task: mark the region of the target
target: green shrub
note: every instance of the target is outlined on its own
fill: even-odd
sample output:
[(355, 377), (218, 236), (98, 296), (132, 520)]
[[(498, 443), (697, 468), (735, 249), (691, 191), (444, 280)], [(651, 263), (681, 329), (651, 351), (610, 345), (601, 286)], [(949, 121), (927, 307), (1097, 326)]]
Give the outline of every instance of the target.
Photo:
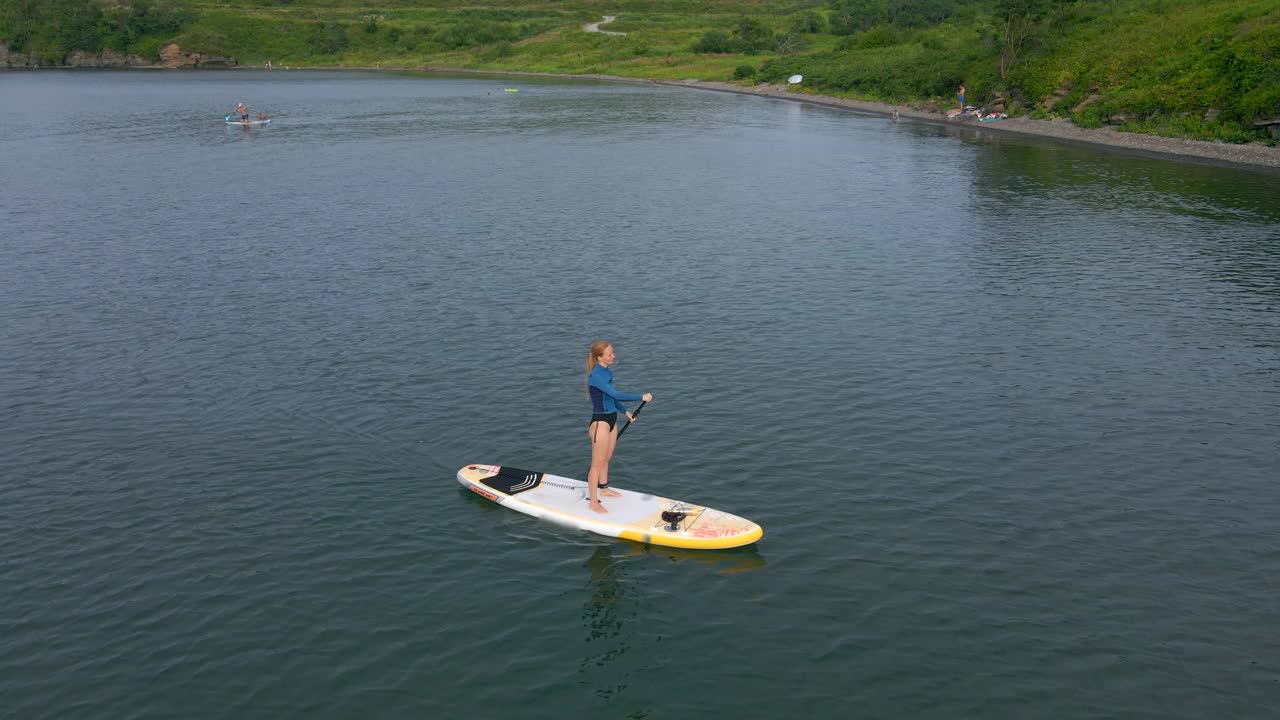
[(179, 36), (174, 40), (185, 50), (210, 55), (222, 55), (227, 56), (232, 55), (230, 43), (224, 34), (205, 28), (195, 28)]
[(868, 29), (876, 25), (887, 21), (887, 3), (872, 0), (831, 0), (831, 16), (829, 25), (832, 33), (836, 35), (851, 35)]
[(1078, 126), (1086, 128), (1101, 128), (1104, 124), (1104, 116), (1101, 108), (1096, 105), (1092, 105), (1073, 115), (1072, 120)]
[(344, 26), (335, 20), (323, 23), (319, 23), (313, 31), (310, 40), (310, 46), (313, 51), (319, 54), (336, 54), (346, 49), (350, 43), (349, 38)]
[(436, 33), (433, 40), (448, 48), (460, 49), (486, 45), (504, 40), (509, 41), (519, 39), (520, 32), (510, 23), (479, 20), (467, 17), (461, 21), (451, 25)]
[(160, 57), (160, 49), (169, 43), (169, 39), (161, 37), (152, 37), (148, 38), (144, 38), (122, 49), (129, 54), (136, 55), (145, 59), (154, 61), (158, 61)]
[(881, 25), (860, 34), (854, 39), (854, 47), (861, 49), (867, 49), (886, 48), (898, 44), (900, 40), (900, 33), (895, 27), (888, 25)]
[(730, 35), (720, 30), (709, 30), (691, 47), (692, 51), (696, 53), (710, 53), (719, 54), (730, 53), (734, 51), (734, 44)]
[(772, 49), (776, 43), (774, 32), (756, 17), (744, 16), (739, 19), (734, 31), (736, 50), (749, 55)]
[(492, 60), (509, 57), (515, 54), (515, 48), (511, 42), (504, 40), (489, 47), (482, 53), (482, 57), (487, 60)]
[(766, 60), (756, 74), (758, 81), (776, 83), (796, 73), (811, 75), (810, 65), (797, 58), (779, 58)]
[(757, 72), (756, 67), (750, 64), (737, 65), (733, 74), (733, 80), (741, 80), (751, 78), (755, 76)]
[(1215, 133), (1219, 139), (1225, 142), (1235, 144), (1245, 144), (1260, 139), (1264, 137), (1264, 133), (1250, 127), (1246, 128), (1237, 123), (1231, 122), (1219, 124), (1215, 129)]
[(826, 32), (828, 25), (827, 16), (818, 10), (811, 9), (792, 17), (790, 28), (791, 32), (814, 34)]

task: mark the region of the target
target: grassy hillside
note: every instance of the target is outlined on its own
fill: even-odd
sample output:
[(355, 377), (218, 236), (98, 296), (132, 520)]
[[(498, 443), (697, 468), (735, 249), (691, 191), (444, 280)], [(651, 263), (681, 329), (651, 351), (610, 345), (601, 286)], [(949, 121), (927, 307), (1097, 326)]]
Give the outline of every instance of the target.
[[(1069, 118), (1088, 128), (1110, 123), (1131, 131), (1239, 142), (1268, 138), (1255, 119), (1280, 116), (1280, 0), (618, 0), (614, 1), (486, 0), (219, 0), (35, 0), (0, 0), (0, 41), (47, 64), (61, 63), (74, 51), (111, 50), (155, 58), (161, 46), (175, 40), (184, 50), (235, 57), (241, 64), (287, 66), (448, 66), (481, 69), (613, 74), (633, 77), (777, 82), (791, 73), (804, 73), (807, 92), (922, 105), (951, 103), (958, 84), (966, 84), (969, 98), (983, 102), (1002, 95), (1011, 114)], [(608, 14), (618, 19), (601, 29), (628, 33), (624, 36), (584, 33), (581, 27)]]

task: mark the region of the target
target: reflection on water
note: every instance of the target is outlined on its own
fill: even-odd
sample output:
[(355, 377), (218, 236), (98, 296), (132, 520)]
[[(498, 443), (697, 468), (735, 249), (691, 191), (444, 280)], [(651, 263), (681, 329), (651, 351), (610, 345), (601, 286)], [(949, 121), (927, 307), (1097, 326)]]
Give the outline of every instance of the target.
[[(1280, 202), (1280, 177), (1266, 171), (1250, 172), (1209, 165), (1188, 165), (1136, 156), (1101, 154), (1086, 148), (991, 136), (969, 141), (984, 146), (973, 157), (972, 172), (963, 179), (972, 189), (968, 261), (979, 269), (983, 284), (1009, 296), (1029, 300), (1026, 285), (1033, 282), (1044, 296), (1051, 289), (1062, 297), (1041, 299), (1055, 303), (1068, 302), (1117, 316), (1118, 323), (1157, 309), (1168, 312), (1163, 295), (1151, 296), (1161, 288), (1175, 289), (1180, 300), (1172, 313), (1190, 344), (1206, 342), (1224, 324), (1237, 328), (1250, 344), (1274, 345), (1280, 335), (1280, 319), (1273, 306), (1280, 293)], [(1185, 327), (1189, 316), (1204, 327)]]
[(964, 139), (965, 143), (982, 148), (973, 154), (973, 173), (967, 177), (979, 198), (989, 202), (993, 211), (1006, 202), (1033, 199), (1050, 204), (1059, 212), (1063, 200), (1079, 203), (1092, 211), (1139, 210), (1223, 221), (1268, 224), (1280, 223), (1280, 205), (1274, 200), (1280, 189), (1280, 176), (1266, 169), (1248, 170), (1212, 165), (1202, 165), (1116, 153), (1100, 153), (1092, 148), (998, 135), (981, 135)]
[[(645, 560), (662, 560), (704, 568), (718, 574), (731, 574), (761, 569), (765, 566), (765, 559), (754, 546), (728, 551), (696, 551), (624, 542), (597, 546), (583, 564), (588, 571), (587, 598), (583, 605), (582, 617), (585, 634), (584, 648), (578, 668), (580, 682), (603, 701), (614, 702), (624, 695), (635, 675), (652, 674), (660, 670), (660, 651), (664, 638), (674, 638), (675, 629), (656, 622), (642, 623), (639, 619), (642, 607), (655, 601), (646, 590), (646, 583), (661, 583), (672, 578), (666, 574), (668, 565), (660, 562), (655, 572), (645, 572), (655, 567)], [(643, 582), (632, 577), (627, 565), (634, 562), (643, 563), (635, 569), (646, 578)], [(642, 718), (648, 716), (646, 710), (636, 710), (625, 717)]]
[(583, 655), (579, 665), (579, 672), (598, 697), (609, 700), (625, 690), (629, 673), (618, 666), (618, 661), (630, 651), (635, 640), (636, 632), (633, 622), (636, 616), (636, 600), (632, 595), (632, 588), (623, 571), (623, 563), (613, 558), (612, 545), (603, 545), (596, 548), (584, 564), (589, 572), (588, 590), (590, 594), (583, 608), (583, 621), (587, 631), (586, 640), (587, 650)]
[(673, 562), (684, 562), (705, 565), (718, 574), (728, 575), (762, 569), (766, 563), (765, 557), (760, 553), (757, 545), (728, 550), (693, 550), (635, 543), (628, 543), (623, 546), (627, 557), (644, 556), (664, 557)]

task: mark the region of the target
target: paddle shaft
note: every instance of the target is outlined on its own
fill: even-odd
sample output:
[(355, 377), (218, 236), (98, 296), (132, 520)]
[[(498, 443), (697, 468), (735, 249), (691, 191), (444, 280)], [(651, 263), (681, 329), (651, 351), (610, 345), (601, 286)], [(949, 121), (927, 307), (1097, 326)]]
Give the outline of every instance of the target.
[[(640, 412), (647, 403), (647, 401), (642, 401), (641, 403), (632, 414), (632, 418), (637, 417)], [(618, 433), (619, 439), (621, 436), (633, 421), (630, 419), (628, 419), (627, 423), (623, 425), (620, 429)]]

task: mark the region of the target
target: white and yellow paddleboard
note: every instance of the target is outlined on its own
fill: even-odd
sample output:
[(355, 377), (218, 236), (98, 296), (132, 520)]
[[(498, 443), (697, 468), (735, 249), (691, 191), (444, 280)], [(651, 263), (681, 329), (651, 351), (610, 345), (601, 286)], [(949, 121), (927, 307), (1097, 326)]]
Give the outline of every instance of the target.
[(586, 482), (539, 472), (491, 465), (468, 465), (458, 471), (457, 478), (464, 487), (488, 500), (529, 515), (609, 537), (617, 537), (644, 543), (690, 549), (722, 549), (748, 545), (762, 538), (763, 528), (749, 520), (716, 510), (666, 498), (619, 488), (622, 497), (602, 497), (601, 502), (608, 511), (607, 515), (594, 512), (589, 507)]

